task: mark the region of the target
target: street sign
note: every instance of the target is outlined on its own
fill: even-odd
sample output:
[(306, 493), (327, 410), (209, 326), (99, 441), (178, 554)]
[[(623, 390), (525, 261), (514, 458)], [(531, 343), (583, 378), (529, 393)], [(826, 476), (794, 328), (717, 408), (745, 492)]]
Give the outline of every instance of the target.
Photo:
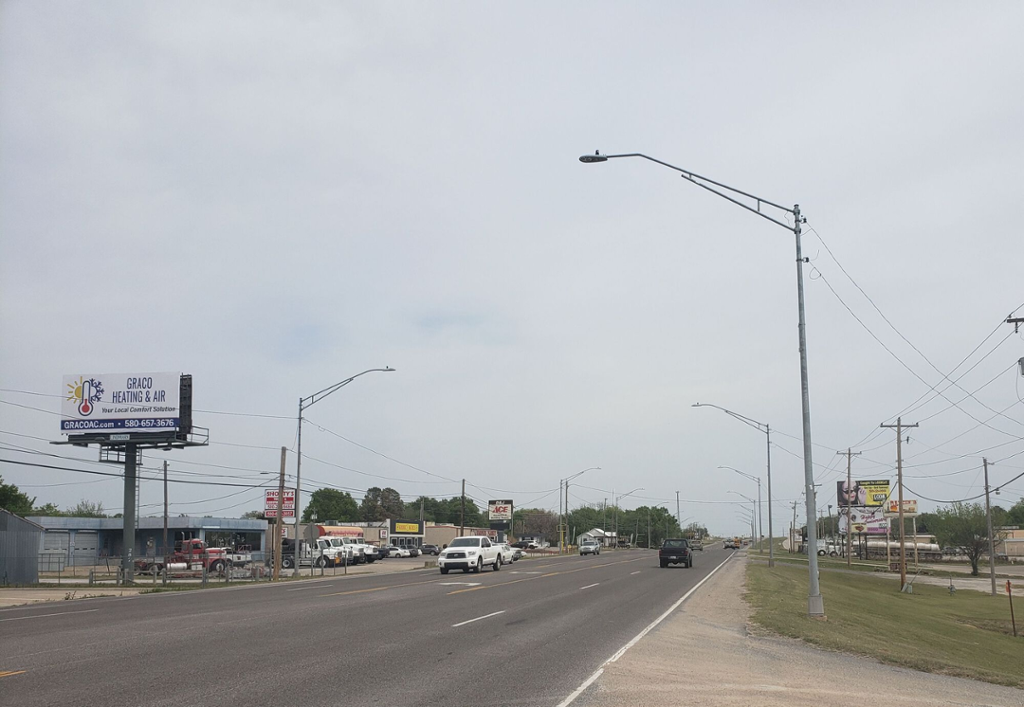
[[(268, 517), (275, 517), (278, 506), (278, 489), (267, 489), (265, 492), (265, 515)], [(294, 517), (295, 503), (295, 489), (291, 488), (285, 488), (283, 502), (284, 517)], [(274, 514), (269, 512), (274, 510)]]

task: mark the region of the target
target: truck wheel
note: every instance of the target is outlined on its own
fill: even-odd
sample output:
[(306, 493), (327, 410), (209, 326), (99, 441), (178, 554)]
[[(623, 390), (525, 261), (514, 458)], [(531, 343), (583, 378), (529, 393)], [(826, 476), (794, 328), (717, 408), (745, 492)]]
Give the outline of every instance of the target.
[(482, 570), (482, 558), (478, 558), (477, 562), (473, 570), (474, 573), (480, 573)]
[(503, 565), (503, 561), (501, 557), (499, 556), (493, 565), (493, 570), (495, 571), (499, 571)]
[(832, 557), (838, 557), (839, 553), (837, 551), (833, 550), (828, 554)]
[(158, 576), (160, 573), (160, 566), (155, 564), (150, 567), (150, 571), (153, 576)]
[(281, 563), (281, 567), (284, 569), (292, 569), (294, 566), (294, 562), (293, 558), (289, 557), (283, 557)]
[(449, 568), (442, 567), (441, 569), (440, 567), (440, 572), (445, 575), (448, 574), (449, 570)]
[(665, 568), (668, 567), (668, 562), (663, 560), (661, 561), (660, 562), (660, 566), (661, 568)]
[(209, 571), (216, 574), (219, 574), (223, 573), (226, 565), (223, 560), (219, 560), (214, 562), (210, 565)]

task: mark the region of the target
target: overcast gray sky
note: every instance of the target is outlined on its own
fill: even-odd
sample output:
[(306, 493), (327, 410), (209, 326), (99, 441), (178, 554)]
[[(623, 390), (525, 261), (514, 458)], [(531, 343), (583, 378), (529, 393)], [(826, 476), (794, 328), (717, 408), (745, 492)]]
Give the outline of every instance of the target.
[[(1023, 494), (1024, 426), (1023, 336), (1001, 320), (1024, 311), (1020, 218), (1024, 154), (1024, 7), (1019, 3), (383, 3), (60, 3), (7, 1), (0, 4), (0, 401), (0, 458), (110, 471), (24, 450), (95, 460), (95, 452), (48, 445), (57, 438), (62, 375), (86, 372), (181, 371), (194, 375), (197, 409), (197, 423), (210, 427), (211, 447), (149, 456), (147, 467), (169, 458), (175, 478), (255, 484), (271, 479), (281, 446), (295, 447), (297, 399), (370, 367), (394, 366), (396, 373), (367, 375), (306, 411), (303, 486), (395, 486), (404, 496), (457, 494), (463, 477), (473, 498), (557, 508), (557, 481), (589, 466), (570, 503), (595, 503), (642, 485), (624, 506), (664, 503), (722, 533), (744, 530), (729, 490), (754, 496), (756, 485), (718, 465), (764, 474), (764, 436), (720, 412), (690, 407), (699, 400), (772, 424), (775, 533), (784, 533), (803, 483), (793, 235), (641, 159), (583, 165), (579, 154), (642, 152), (804, 212), (811, 409), (819, 507), (835, 502), (835, 481), (846, 468), (835, 452), (853, 445), (855, 478), (894, 477), (895, 435), (879, 423), (920, 422), (905, 450), (910, 497), (946, 500), (978, 496), (983, 455), (1007, 507)], [(121, 508), (121, 480), (0, 462), (0, 473), (45, 504), (97, 500), (116, 513)], [(262, 490), (174, 484), (172, 512), (234, 516), (261, 506)], [(160, 502), (160, 483), (143, 482), (142, 504)]]

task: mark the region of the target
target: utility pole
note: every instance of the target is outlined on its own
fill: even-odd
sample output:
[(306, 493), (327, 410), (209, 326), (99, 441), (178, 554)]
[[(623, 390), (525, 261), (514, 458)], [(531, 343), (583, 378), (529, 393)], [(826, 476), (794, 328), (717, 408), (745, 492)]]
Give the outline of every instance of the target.
[(565, 516), (563, 506), (563, 492), (562, 494), (564, 480), (559, 480), (559, 508), (558, 523), (559, 545), (559, 554), (562, 554), (563, 550), (563, 541), (564, 543), (563, 528), (564, 520)]
[(464, 536), (465, 524), (465, 479), (463, 479), (462, 482), (461, 510), (460, 515), (460, 537)]
[(902, 430), (908, 428), (918, 428), (918, 423), (903, 425), (899, 417), (896, 425), (879, 425), (883, 428), (895, 428), (897, 432), (897, 457), (898, 487), (900, 546), (900, 561), (901, 591), (906, 591), (906, 557), (904, 523), (902, 460), (901, 446), (902, 442)]
[[(846, 505), (847, 513), (846, 551), (847, 567), (851, 568), (852, 538), (851, 515), (850, 509), (851, 505), (848, 493)], [(848, 459), (847, 489), (852, 489), (852, 456), (859, 456), (862, 452), (853, 453), (849, 447), (846, 452), (836, 452), (837, 455), (846, 455)]]
[[(679, 491), (676, 491), (677, 511), (677, 524), (680, 528), (682, 530), (681, 524), (680, 503), (679, 495)], [(666, 532), (666, 538), (667, 536), (667, 530)]]
[(648, 549), (651, 549), (652, 546), (651, 541), (651, 517), (650, 508), (648, 505), (648, 530), (647, 539)]
[(796, 527), (796, 510), (798, 503), (796, 500), (791, 503), (793, 512), (793, 517), (790, 530), (790, 552), (793, 553), (794, 552), (793, 543), (793, 537), (795, 533)]
[(607, 498), (605, 498), (603, 504), (603, 514), (602, 529), (605, 535), (604, 540), (606, 544), (607, 542)]
[(163, 466), (163, 480), (164, 502), (163, 525), (163, 549), (164, 554), (168, 554), (168, 466), (168, 462), (164, 459)]
[[(285, 476), (287, 453), (287, 448), (282, 445), (281, 450), (279, 481), (277, 503), (277, 514), (274, 526), (274, 539), (273, 544), (274, 552), (273, 575), (272, 577), (274, 581), (279, 580), (281, 567), (282, 555), (283, 506)], [(296, 532), (296, 543), (297, 545), (300, 541)]]
[(419, 519), (422, 527), (425, 521), (424, 505), (424, 501), (421, 496), (420, 503), (420, 512)]
[(989, 552), (989, 570), (991, 582), (991, 592), (992, 596), (997, 596), (995, 569), (995, 561), (994, 538), (990, 500), (990, 491), (988, 473), (989, 463), (986, 458), (983, 458), (985, 486), (986, 511)]

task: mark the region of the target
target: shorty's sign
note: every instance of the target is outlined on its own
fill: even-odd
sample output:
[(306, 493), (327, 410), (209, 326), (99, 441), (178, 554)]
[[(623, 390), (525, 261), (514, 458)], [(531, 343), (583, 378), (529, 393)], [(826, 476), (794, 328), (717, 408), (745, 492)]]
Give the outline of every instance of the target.
[[(278, 501), (278, 490), (274, 489), (269, 489), (265, 491), (265, 505), (264, 516), (270, 518), (276, 518), (279, 506)], [(295, 518), (295, 489), (291, 488), (285, 488), (282, 507), (282, 518)]]
[(179, 396), (181, 381), (181, 373), (170, 373), (86, 374), (66, 375), (63, 379), (63, 396), (60, 425), (62, 434), (79, 434), (113, 432), (175, 432), (180, 426)]

